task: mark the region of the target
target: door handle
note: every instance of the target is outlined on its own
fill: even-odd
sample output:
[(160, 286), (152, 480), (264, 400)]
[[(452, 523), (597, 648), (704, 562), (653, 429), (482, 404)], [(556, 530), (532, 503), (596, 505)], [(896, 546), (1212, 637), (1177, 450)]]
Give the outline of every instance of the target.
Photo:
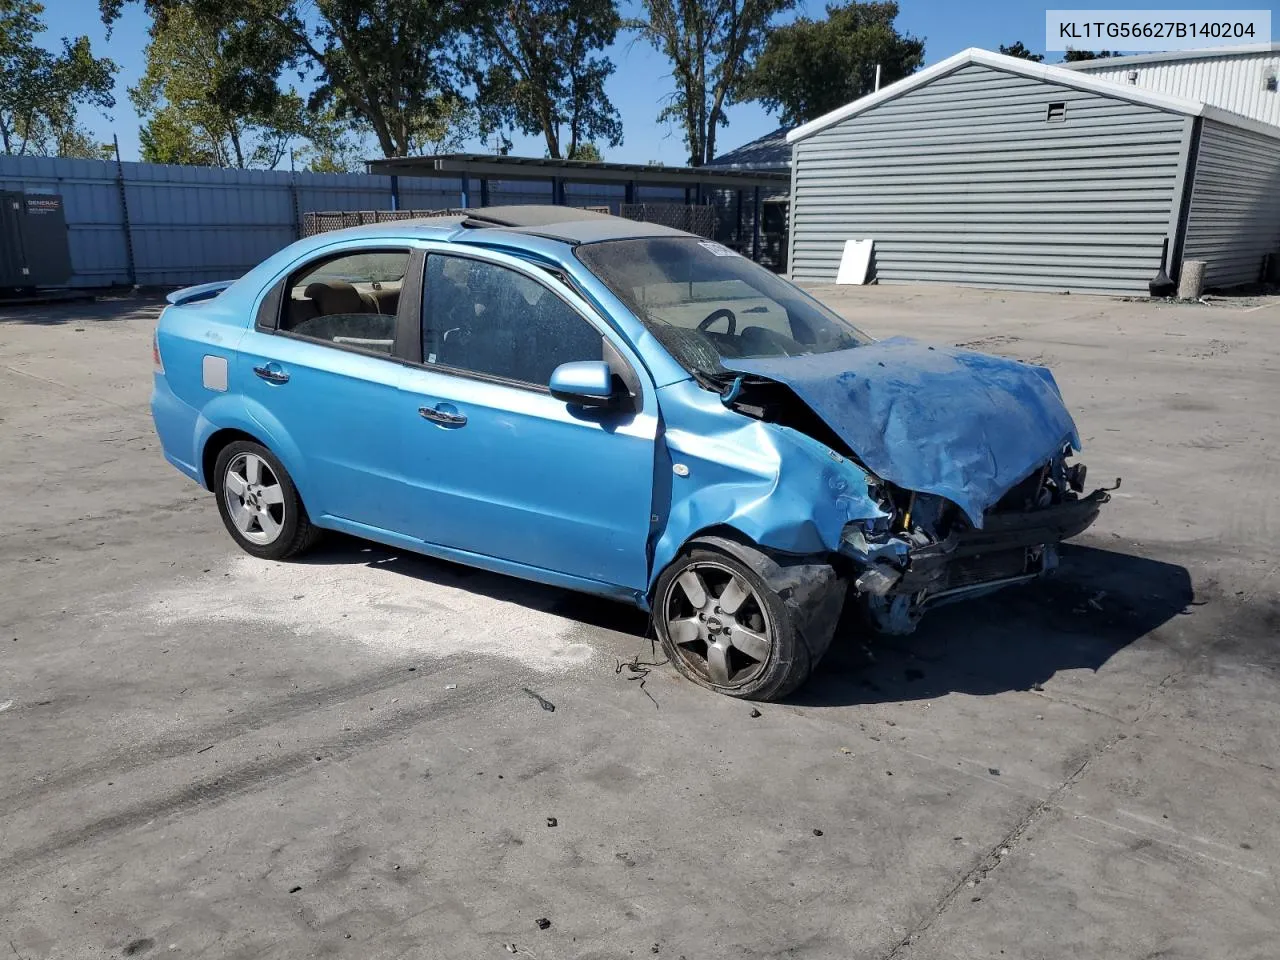
[(424, 406), (419, 408), (419, 414), (425, 419), (443, 426), (452, 427), (461, 427), (467, 423), (467, 417), (463, 414)]
[(283, 384), (288, 382), (290, 378), (288, 373), (287, 373), (275, 363), (270, 363), (263, 366), (257, 366), (253, 367), (253, 371), (258, 377), (267, 382), (275, 384)]

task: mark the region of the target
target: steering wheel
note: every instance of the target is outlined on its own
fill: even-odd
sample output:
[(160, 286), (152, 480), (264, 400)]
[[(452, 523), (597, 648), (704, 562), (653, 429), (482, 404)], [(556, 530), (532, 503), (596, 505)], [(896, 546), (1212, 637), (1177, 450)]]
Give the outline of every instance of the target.
[(725, 308), (720, 308), (707, 315), (697, 326), (698, 332), (705, 332), (713, 323), (722, 318), (726, 319), (728, 324), (727, 335), (735, 335), (737, 326), (736, 316), (732, 310)]

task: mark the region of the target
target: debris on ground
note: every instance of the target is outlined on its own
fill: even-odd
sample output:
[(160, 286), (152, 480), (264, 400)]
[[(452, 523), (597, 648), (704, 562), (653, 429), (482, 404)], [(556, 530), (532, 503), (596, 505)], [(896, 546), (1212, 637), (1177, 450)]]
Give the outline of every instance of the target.
[(758, 718), (762, 716), (762, 714), (760, 710), (754, 707), (750, 712), (749, 716), (752, 718)]
[(538, 918), (536, 921), (538, 928), (542, 930), (548, 929), (551, 925), (551, 921), (547, 918)]
[(290, 888), (289, 893), (291, 894), (299, 892), (303, 889), (300, 885)]
[(850, 755), (853, 752), (849, 748), (845, 747), (838, 748), (842, 754)]
[(522, 691), (538, 702), (544, 711), (550, 712), (554, 712), (556, 708), (554, 704), (527, 687), (523, 687)]
[(994, 767), (988, 767), (988, 773), (993, 776), (1000, 776), (1001, 774), (999, 769)]
[(558, 826), (558, 821), (556, 817), (547, 817), (546, 822), (547, 826), (551, 828)]
[(639, 680), (639, 688), (653, 703), (656, 709), (660, 709), (658, 702), (645, 688), (647, 679), (653, 668), (665, 665), (670, 661), (665, 658), (661, 661), (640, 661), (638, 653), (629, 661), (618, 661), (615, 670), (615, 675), (621, 675), (624, 669), (629, 671), (633, 675), (627, 679)]
[(445, 686), (445, 690), (452, 690), (457, 689), (457, 683), (447, 684)]
[(1034, 692), (1043, 692), (1044, 688), (1043, 684), (1039, 682), (1034, 682), (1030, 689)]
[(824, 832), (820, 829), (815, 828), (811, 831), (815, 837), (820, 837), (824, 835)]

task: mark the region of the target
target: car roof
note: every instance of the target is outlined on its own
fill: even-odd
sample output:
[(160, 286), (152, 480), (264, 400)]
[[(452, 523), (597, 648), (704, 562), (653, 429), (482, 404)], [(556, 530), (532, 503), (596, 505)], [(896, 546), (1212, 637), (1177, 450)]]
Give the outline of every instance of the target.
[(491, 230), (507, 234), (523, 234), (551, 239), (574, 245), (608, 240), (653, 237), (693, 237), (689, 233), (659, 224), (639, 221), (572, 207), (551, 205), (515, 205), (479, 208), (468, 212), (435, 217), (414, 218), (352, 227), (326, 233), (325, 237), (347, 239), (375, 238), (387, 235), (403, 236), (407, 234), (442, 239), (455, 239), (462, 231)]

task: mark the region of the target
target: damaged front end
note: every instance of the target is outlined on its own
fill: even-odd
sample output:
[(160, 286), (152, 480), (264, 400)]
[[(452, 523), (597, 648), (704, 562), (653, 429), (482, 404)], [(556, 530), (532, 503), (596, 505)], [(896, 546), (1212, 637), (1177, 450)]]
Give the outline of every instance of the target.
[(842, 536), (840, 553), (854, 563), (853, 586), (870, 621), (885, 634), (909, 634), (926, 610), (954, 601), (976, 597), (1012, 585), (1024, 583), (1052, 572), (1058, 564), (1057, 544), (1088, 529), (1110, 498), (1109, 488), (1100, 488), (1084, 496), (1086, 472), (1083, 464), (1068, 465), (1070, 445), (1008, 493), (984, 515), (979, 530), (957, 506), (939, 495), (907, 492), (887, 484), (881, 488), (886, 519), (848, 524)]

